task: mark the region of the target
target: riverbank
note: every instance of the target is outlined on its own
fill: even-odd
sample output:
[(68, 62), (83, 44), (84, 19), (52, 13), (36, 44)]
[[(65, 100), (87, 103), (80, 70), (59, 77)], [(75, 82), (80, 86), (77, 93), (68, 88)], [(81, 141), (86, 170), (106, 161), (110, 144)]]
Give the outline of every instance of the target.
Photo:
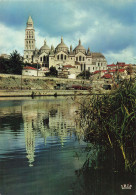
[(0, 97), (28, 97), (32, 96), (30, 97), (37, 96), (73, 96), (84, 95), (88, 95), (91, 93), (87, 90), (0, 90)]
[(22, 90), (49, 90), (58, 89), (65, 90), (67, 86), (68, 87), (74, 85), (85, 85), (90, 86), (91, 84), (90, 80), (74, 79), (66, 79), (51, 77), (42, 77), (26, 76), (18, 75), (4, 74), (0, 74), (0, 90)]

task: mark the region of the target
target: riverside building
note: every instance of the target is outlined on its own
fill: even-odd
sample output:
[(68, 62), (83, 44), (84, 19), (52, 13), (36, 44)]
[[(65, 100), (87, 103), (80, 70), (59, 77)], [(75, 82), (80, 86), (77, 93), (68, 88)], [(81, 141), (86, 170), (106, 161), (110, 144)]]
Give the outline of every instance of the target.
[(50, 49), (45, 39), (43, 46), (39, 49), (38, 50), (35, 46), (35, 31), (33, 21), (31, 17), (32, 16), (29, 16), (26, 27), (25, 32), (25, 41), (24, 58), (24, 62), (33, 63), (37, 63), (41, 65), (41, 67), (45, 67), (50, 68), (51, 66), (58, 68), (65, 65), (69, 65), (73, 66), (76, 70), (77, 74), (85, 70), (87, 70), (91, 72), (93, 72), (97, 70), (106, 70), (107, 68), (107, 63), (106, 59), (102, 53), (93, 52), (92, 53), (88, 47), (87, 51), (81, 43), (80, 39), (79, 42), (77, 46), (73, 49), (71, 44), (70, 49), (64, 42), (63, 37), (61, 37), (61, 42), (54, 48), (53, 44)]

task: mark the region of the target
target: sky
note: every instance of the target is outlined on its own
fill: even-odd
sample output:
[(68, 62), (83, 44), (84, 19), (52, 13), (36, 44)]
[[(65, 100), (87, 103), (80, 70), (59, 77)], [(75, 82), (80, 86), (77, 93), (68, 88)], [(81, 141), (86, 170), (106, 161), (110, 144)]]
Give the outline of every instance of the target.
[(71, 44), (73, 49), (77, 46), (80, 38), (82, 44), (86, 49), (90, 48), (91, 52), (100, 52), (104, 54), (108, 62), (108, 64), (117, 62), (136, 63), (136, 0), (41, 0), (38, 1), (34, 0), (0, 0), (0, 54), (5, 53), (9, 54), (16, 50), (22, 55), (24, 51), (24, 43), (26, 23), (29, 16), (33, 19), (35, 31), (36, 46), (39, 50), (42, 45), (43, 45), (45, 38), (48, 46), (54, 45), (55, 48), (60, 41), (62, 35), (65, 43), (69, 48)]

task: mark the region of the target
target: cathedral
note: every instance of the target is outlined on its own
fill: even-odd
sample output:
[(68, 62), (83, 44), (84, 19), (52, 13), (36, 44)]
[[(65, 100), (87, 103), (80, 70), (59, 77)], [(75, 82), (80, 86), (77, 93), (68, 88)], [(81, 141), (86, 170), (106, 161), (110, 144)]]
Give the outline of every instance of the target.
[(79, 42), (77, 46), (73, 49), (72, 48), (72, 44), (69, 49), (68, 47), (64, 42), (63, 37), (61, 37), (61, 42), (54, 48), (53, 44), (50, 49), (45, 39), (43, 46), (39, 49), (38, 50), (35, 46), (35, 31), (33, 21), (30, 15), (29, 17), (26, 25), (25, 34), (25, 41), (24, 58), (24, 62), (39, 64), (43, 67), (49, 68), (53, 66), (57, 69), (63, 66), (70, 66), (75, 68), (77, 74), (81, 72), (86, 70), (90, 72), (94, 72), (98, 70), (106, 70), (107, 68), (107, 63), (106, 59), (102, 53), (95, 52), (91, 52), (89, 47), (87, 51), (82, 44), (80, 39)]

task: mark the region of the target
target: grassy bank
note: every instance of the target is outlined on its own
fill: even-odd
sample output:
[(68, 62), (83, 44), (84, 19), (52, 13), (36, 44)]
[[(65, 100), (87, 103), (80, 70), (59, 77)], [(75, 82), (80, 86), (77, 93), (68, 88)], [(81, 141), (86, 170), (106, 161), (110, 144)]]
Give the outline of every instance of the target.
[(83, 102), (80, 114), (81, 119), (81, 125), (84, 129), (85, 136), (85, 140), (88, 142), (101, 145), (105, 147), (105, 149), (110, 148), (114, 149), (119, 148), (123, 157), (125, 164), (126, 169), (133, 169), (136, 163), (135, 158), (135, 154), (131, 154), (128, 150), (130, 148), (135, 149), (136, 131), (135, 132), (136, 124), (136, 84), (133, 79), (129, 81), (124, 81), (120, 86), (114, 93), (110, 95), (94, 96), (89, 99), (90, 100)]

